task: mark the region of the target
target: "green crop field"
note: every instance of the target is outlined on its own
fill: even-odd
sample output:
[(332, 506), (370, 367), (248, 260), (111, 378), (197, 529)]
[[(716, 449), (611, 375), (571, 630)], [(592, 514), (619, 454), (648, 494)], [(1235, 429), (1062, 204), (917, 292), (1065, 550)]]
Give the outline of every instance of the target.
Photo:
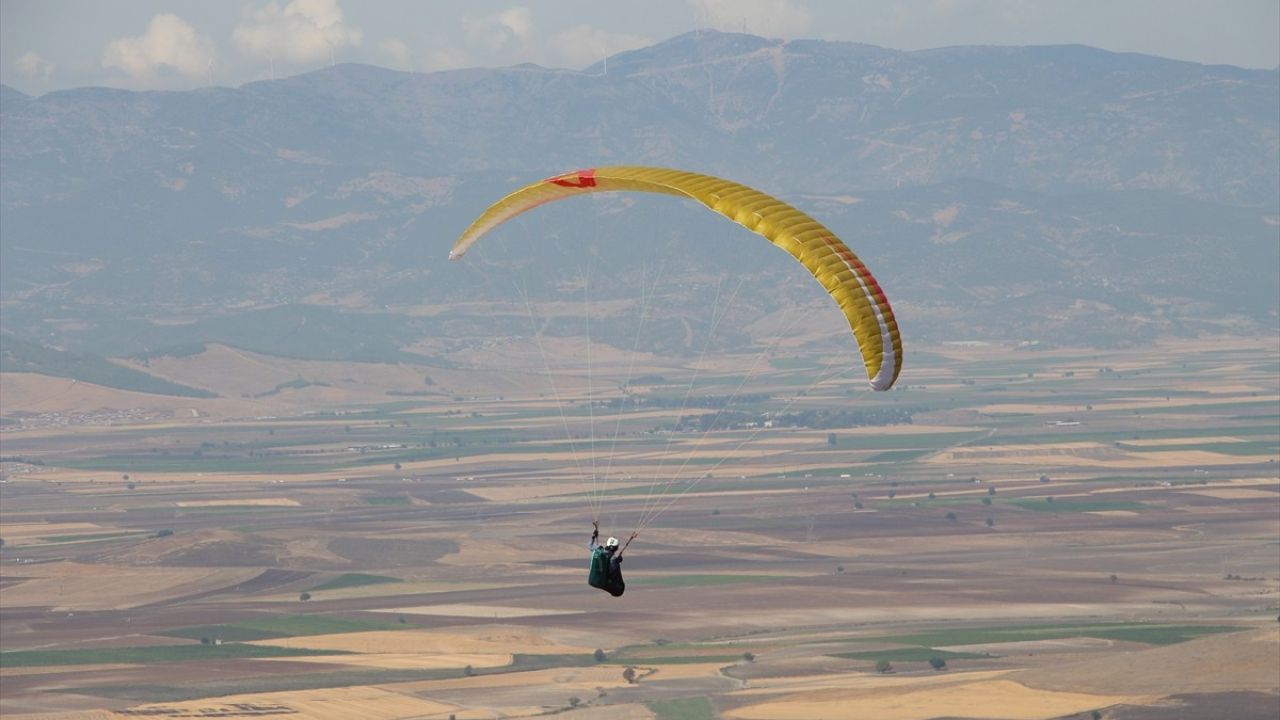
[(853, 652), (833, 653), (832, 656), (848, 659), (897, 662), (926, 662), (935, 657), (941, 658), (945, 660), (960, 659), (979, 659), (993, 657), (988, 654), (944, 651), (928, 647), (908, 647), (884, 650)]
[(874, 640), (927, 647), (982, 644), (1083, 637), (1129, 641), (1157, 645), (1175, 644), (1204, 635), (1242, 630), (1242, 627), (1210, 625), (1170, 625), (1112, 623), (1072, 625), (1068, 624), (1003, 627), (960, 628), (916, 634), (878, 637)]
[(402, 582), (400, 578), (362, 573), (346, 573), (309, 589), (313, 592), (371, 585)]
[(124, 532), (119, 532), (88, 534), (66, 535), (42, 537), (41, 540), (50, 543), (67, 543), (90, 542), (117, 539), (128, 537), (144, 537), (150, 534), (144, 531), (128, 531)]
[(320, 672), (278, 675), (266, 674), (229, 680), (215, 680), (185, 683), (180, 685), (142, 685), (116, 684), (85, 687), (76, 691), (96, 696), (128, 700), (136, 702), (177, 702), (194, 699), (239, 694), (262, 693), (360, 686), (459, 677), (463, 671), (457, 669), (437, 670), (365, 670), (349, 669), (338, 672)]
[(1140, 439), (1176, 439), (1187, 438), (1190, 443), (1198, 437), (1277, 435), (1277, 426), (1246, 426), (1234, 427), (1215, 424), (1209, 427), (1199, 428), (1125, 430), (1044, 433), (1038, 427), (1035, 432), (1020, 433), (1013, 430), (1003, 431), (998, 435), (973, 441), (974, 445), (1000, 446), (1005, 445), (1042, 444), (1087, 442), (1112, 443), (1130, 441), (1136, 437)]
[(1113, 511), (1140, 511), (1151, 507), (1143, 503), (1130, 501), (1070, 501), (1056, 500), (1050, 503), (1047, 498), (1037, 499), (1020, 499), (1001, 501), (1002, 504), (1013, 505), (1023, 509), (1039, 512), (1090, 512)]
[(411, 504), (410, 498), (404, 496), (372, 496), (363, 498), (364, 502), (370, 505), (389, 506), (401, 506)]
[(933, 450), (960, 445), (982, 438), (987, 433), (981, 432), (947, 432), (943, 433), (911, 433), (891, 435), (860, 434), (839, 435), (835, 447), (821, 449), (830, 452), (852, 450), (903, 450), (924, 449)]
[[(172, 702), (234, 694), (246, 694), (390, 684), (404, 682), (465, 677), (465, 671), (457, 668), (444, 669), (383, 669), (371, 670), (351, 669), (338, 672), (318, 672), (280, 675), (268, 674), (233, 680), (214, 680), (176, 685), (126, 685), (90, 686), (79, 690), (96, 696), (117, 698), (140, 702)], [(511, 665), (493, 668), (475, 668), (474, 675), (492, 675), (560, 667), (585, 667), (596, 663), (591, 654), (533, 655), (516, 654)], [(297, 652), (291, 656), (337, 654), (313, 651), (305, 653)], [(225, 646), (194, 646), (196, 647), (227, 647)]]
[(610, 661), (641, 665), (688, 664), (711, 663), (726, 665), (740, 662), (744, 659), (741, 654), (735, 655), (656, 655), (650, 656), (626, 654), (616, 654), (610, 657)]
[(1135, 445), (1117, 441), (1117, 446), (1131, 452), (1147, 452), (1156, 453), (1161, 452), (1200, 451), (1239, 456), (1276, 454), (1280, 449), (1280, 444), (1264, 441), (1240, 441), (1242, 442), (1196, 443), (1165, 445)]
[(8, 668), (59, 665), (113, 664), (119, 663), (136, 664), (147, 664), (237, 658), (259, 658), (350, 654), (343, 651), (329, 650), (311, 650), (230, 643), (160, 646), (122, 647), (11, 651), (0, 653), (0, 667)]
[(205, 625), (174, 629), (156, 634), (160, 636), (199, 640), (203, 638), (218, 639), (232, 643), (285, 637), (279, 633), (230, 624), (220, 624), (216, 625)]
[(220, 637), (225, 640), (236, 639), (260, 639), (332, 634), (393, 629), (401, 626), (394, 622), (356, 619), (322, 615), (285, 615), (272, 616), (226, 624), (181, 628), (160, 633), (165, 636), (197, 639), (203, 637)]
[(892, 463), (912, 461), (935, 452), (933, 449), (919, 449), (917, 450), (901, 450), (889, 451), (875, 454), (864, 459), (865, 462), (872, 463)]
[(658, 700), (647, 703), (647, 707), (655, 714), (655, 720), (714, 720), (717, 716), (709, 700), (699, 697), (667, 700)]

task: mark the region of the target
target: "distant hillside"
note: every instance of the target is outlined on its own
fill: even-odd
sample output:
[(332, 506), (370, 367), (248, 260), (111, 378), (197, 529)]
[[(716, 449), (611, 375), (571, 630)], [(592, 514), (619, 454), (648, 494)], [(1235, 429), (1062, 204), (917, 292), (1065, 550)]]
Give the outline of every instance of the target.
[[(610, 58), (608, 65), (577, 72), (526, 66), (415, 74), (353, 64), (239, 88), (141, 93), (88, 87), (33, 98), (6, 87), (0, 93), (0, 294), (6, 332), (94, 354), (120, 356), (215, 340), (283, 356), (388, 361), (417, 340), (529, 333), (528, 317), (475, 310), (529, 298), (583, 300), (587, 281), (594, 300), (653, 301), (639, 340), (667, 352), (696, 347), (713, 325), (708, 309), (723, 285), (748, 284), (718, 344), (746, 345), (749, 321), (792, 303), (814, 301), (816, 285), (783, 254), (730, 223), (668, 198), (597, 197), (539, 209), (493, 234), (459, 265), (444, 260), (450, 243), (482, 207), (524, 182), (573, 168), (618, 163), (672, 165), (733, 177), (809, 210), (848, 241), (880, 278), (913, 338), (1047, 339), (1072, 344), (1139, 342), (1165, 333), (1275, 332), (1280, 305), (1280, 74), (1114, 53), (1079, 46), (952, 48), (915, 52), (812, 40), (785, 42), (704, 31)], [(628, 346), (634, 341), (640, 306), (601, 318), (591, 332)], [(550, 331), (566, 335), (584, 329), (559, 318)], [(459, 299), (481, 304), (448, 310)]]
[(111, 388), (163, 395), (198, 398), (215, 398), (216, 394), (202, 389), (190, 387), (159, 378), (140, 371), (115, 364), (99, 356), (62, 351), (46, 347), (5, 334), (0, 340), (0, 372), (24, 372), (76, 379)]

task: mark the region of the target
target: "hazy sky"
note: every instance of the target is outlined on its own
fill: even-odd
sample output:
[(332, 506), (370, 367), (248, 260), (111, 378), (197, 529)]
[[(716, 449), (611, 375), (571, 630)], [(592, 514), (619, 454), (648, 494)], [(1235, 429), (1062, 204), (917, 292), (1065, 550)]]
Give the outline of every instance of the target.
[(1014, 45), (1080, 43), (1115, 51), (1137, 52), (1203, 63), (1274, 69), (1280, 62), (1280, 0), (831, 0), (326, 0), (0, 0), (0, 81), (33, 95), (73, 86), (102, 85), (143, 89), (229, 85), (312, 70), (332, 62), (359, 62), (416, 71), (532, 62), (553, 67), (584, 68), (607, 54), (644, 46), (699, 28), (743, 31), (770, 37), (853, 41), (906, 50), (953, 45)]

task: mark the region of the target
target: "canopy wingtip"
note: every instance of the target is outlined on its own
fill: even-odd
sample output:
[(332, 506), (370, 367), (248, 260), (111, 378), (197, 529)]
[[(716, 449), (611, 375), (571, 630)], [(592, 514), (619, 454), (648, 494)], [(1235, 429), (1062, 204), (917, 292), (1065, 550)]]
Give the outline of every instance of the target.
[(894, 383), (894, 379), (873, 378), (868, 382), (871, 389), (878, 392), (882, 392), (890, 390)]

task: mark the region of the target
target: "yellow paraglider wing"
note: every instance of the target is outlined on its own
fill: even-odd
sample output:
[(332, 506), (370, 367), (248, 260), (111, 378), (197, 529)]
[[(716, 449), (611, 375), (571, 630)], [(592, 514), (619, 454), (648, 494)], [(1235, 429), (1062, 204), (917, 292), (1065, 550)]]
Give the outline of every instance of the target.
[(636, 191), (668, 194), (690, 198), (752, 230), (789, 253), (812, 273), (842, 309), (861, 351), (872, 389), (889, 390), (901, 371), (902, 349), (897, 324), (889, 303), (874, 277), (848, 247), (828, 229), (806, 214), (773, 197), (743, 185), (712, 176), (664, 168), (633, 166), (615, 166), (580, 170), (542, 180), (519, 189), (493, 204), (464, 231), (449, 254), (451, 260), (460, 258), (474, 242), (490, 230), (521, 213), (555, 200), (596, 192)]

